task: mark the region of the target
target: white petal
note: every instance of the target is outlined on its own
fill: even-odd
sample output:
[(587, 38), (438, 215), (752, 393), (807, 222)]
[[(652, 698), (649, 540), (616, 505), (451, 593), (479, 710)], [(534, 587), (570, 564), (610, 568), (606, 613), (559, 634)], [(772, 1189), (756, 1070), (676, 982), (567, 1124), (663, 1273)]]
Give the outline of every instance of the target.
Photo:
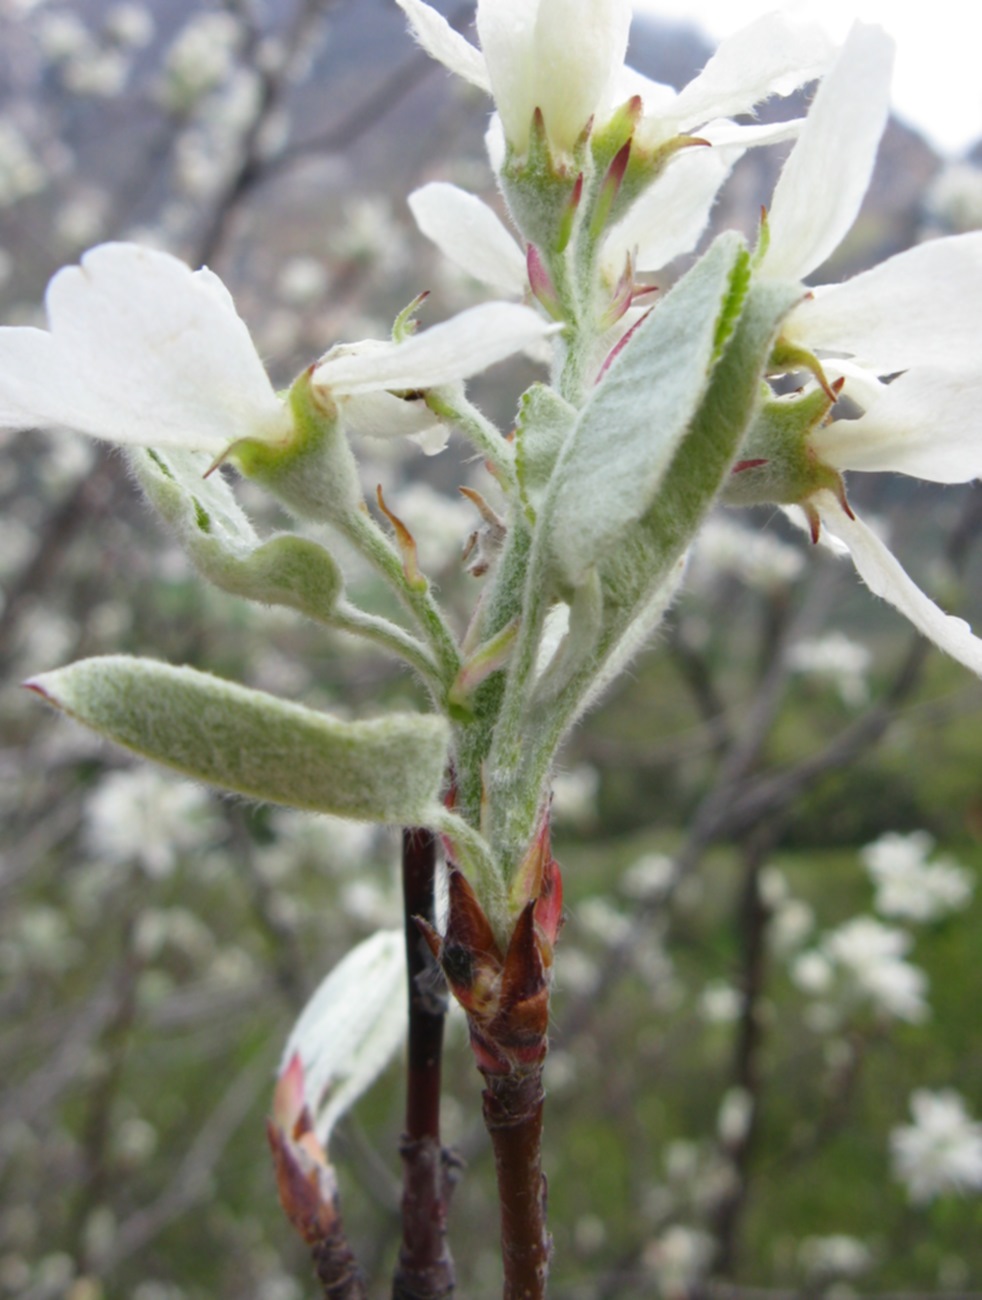
[(53, 278), (46, 296), (51, 333), (16, 328), (0, 330), (0, 411), (41, 426), (60, 426), (126, 444), (180, 447), (218, 454), (241, 436), (276, 438), (287, 431), (288, 418), (270, 383), (247, 330), (218, 277), (194, 272), (171, 255), (130, 244), (107, 244), (85, 254), (80, 267), (65, 268)]
[(335, 1124), (376, 1079), (403, 1042), (407, 1025), (405, 943), (402, 930), (380, 931), (356, 946), (328, 975), (310, 999), (291, 1032), (284, 1053), (281, 1072), (298, 1052), (304, 1068), (305, 1099), (315, 1118), (318, 1136), (325, 1145)]
[(744, 150), (695, 147), (684, 151), (670, 161), (662, 175), (636, 201), (623, 219), (612, 229), (605, 246), (605, 260), (612, 274), (620, 274), (625, 257), (633, 248), (637, 250), (636, 269), (643, 272), (661, 269), (676, 257), (693, 249), (706, 228), (718, 191)]
[(689, 130), (713, 118), (733, 116), (750, 111), (754, 106), (774, 94), (787, 95), (799, 87), (821, 76), (828, 67), (834, 54), (834, 46), (821, 26), (800, 21), (790, 14), (775, 12), (764, 16), (724, 40), (703, 71), (680, 92), (671, 112), (680, 130)]
[(486, 64), (481, 52), (451, 27), (444, 17), (422, 0), (396, 0), (409, 20), (414, 37), (426, 52), (453, 72), (487, 93), (491, 93), (491, 85)]
[(484, 137), (486, 150), (492, 170), (496, 177), (499, 177), (506, 161), (507, 147), (504, 131), (504, 127), (499, 114), (495, 112), (491, 116), (487, 130)]
[(535, 102), (534, 30), (538, 7), (537, 0), (477, 0), (477, 28), (496, 106), (501, 118), (508, 141), (521, 153), (525, 150)]
[(839, 469), (898, 472), (941, 483), (961, 483), (982, 476), (982, 371), (958, 372), (917, 367), (880, 388), (878, 397), (857, 420), (839, 420), (814, 431), (810, 442), (819, 457)]
[(742, 150), (746, 148), (781, 143), (798, 138), (806, 120), (802, 117), (781, 122), (753, 124), (743, 124), (724, 119), (713, 121), (699, 128), (699, 135), (715, 147), (738, 147)]
[(982, 231), (926, 242), (893, 257), (844, 283), (818, 288), (789, 315), (783, 328), (784, 337), (810, 349), (848, 353), (881, 373), (893, 373), (917, 364), (961, 366), (978, 364), (982, 334)]
[(546, 323), (535, 311), (522, 305), (498, 302), (476, 306), (401, 343), (374, 343), (370, 350), (360, 350), (363, 345), (330, 354), (315, 370), (313, 381), (340, 395), (355, 395), (380, 389), (409, 390), (438, 386), (466, 378), (527, 347), (561, 327)]
[(840, 378), (845, 380), (842, 396), (850, 398), (861, 411), (869, 410), (882, 396), (887, 386), (877, 373), (848, 359), (840, 358), (822, 358), (822, 368), (827, 379), (833, 384)]
[(347, 431), (356, 435), (379, 438), (415, 436), (428, 433), (437, 421), (425, 402), (419, 399), (403, 399), (383, 390), (379, 390), (354, 396), (338, 396), (338, 404)]
[(948, 654), (977, 674), (982, 676), (982, 640), (976, 637), (964, 620), (945, 613), (916, 586), (890, 551), (861, 520), (849, 518), (836, 498), (830, 492), (821, 492), (812, 498), (824, 525), (847, 544), (858, 573), (872, 591), (895, 607), (924, 635)]
[(517, 243), (491, 208), (475, 196), (446, 182), (431, 182), (410, 194), (408, 202), (419, 229), (453, 262), (478, 280), (501, 293), (521, 297), (528, 286), (525, 259)]
[(889, 108), (889, 86), (893, 60), (893, 41), (881, 28), (856, 23), (835, 63), (820, 86), (796, 146), (787, 161), (777, 184), (769, 214), (770, 243), (761, 265), (769, 276), (790, 280), (802, 279), (828, 258), (852, 226), (869, 182)]
[(608, 96), (624, 60), (631, 21), (631, 0), (540, 0), (535, 28), (535, 47), (536, 105), (541, 108), (549, 137), (558, 148), (570, 151), (589, 119), (607, 106)]

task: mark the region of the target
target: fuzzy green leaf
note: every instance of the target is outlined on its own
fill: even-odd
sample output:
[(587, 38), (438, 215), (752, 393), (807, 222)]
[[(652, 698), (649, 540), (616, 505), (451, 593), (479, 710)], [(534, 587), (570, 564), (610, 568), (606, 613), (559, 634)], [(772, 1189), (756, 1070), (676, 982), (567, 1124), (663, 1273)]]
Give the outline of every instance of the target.
[(360, 820), (398, 824), (424, 824), (437, 799), (443, 777), (449, 737), (448, 725), (437, 715), (394, 714), (374, 721), (347, 722), (189, 668), (123, 656), (108, 656), (85, 660), (35, 678), (26, 684), (64, 712), (122, 746), (216, 787), (263, 801)]
[(591, 566), (600, 562), (647, 511), (702, 401), (722, 346), (736, 319), (747, 287), (745, 246), (739, 235), (731, 231), (722, 236), (642, 323), (581, 411), (551, 480), (542, 518), (555, 566), (564, 581), (577, 586)]
[(676, 567), (729, 477), (730, 468), (760, 407), (763, 375), (774, 339), (785, 315), (802, 296), (799, 285), (780, 281), (754, 282), (698, 409), (678, 447), (648, 508), (621, 546), (600, 565), (606, 607), (604, 644), (620, 658), (616, 645), (625, 635), (630, 639), (632, 626), (637, 619), (650, 631), (652, 609), (664, 609), (663, 586), (677, 583)]
[(264, 542), (260, 540), (226, 480), (217, 471), (205, 478), (209, 457), (179, 450), (151, 451), (135, 448), (128, 453), (129, 462), (147, 497), (177, 535), (199, 572), (220, 589), (264, 604), (289, 606), (319, 621), (328, 623), (342, 593), (343, 582), (339, 567), (325, 549), (313, 541), (290, 534), (277, 535)]
[(541, 506), (548, 483), (563, 447), (576, 421), (577, 410), (552, 389), (542, 384), (535, 384), (524, 393), (520, 401), (515, 437), (516, 467), (522, 501), (529, 519), (534, 519)]

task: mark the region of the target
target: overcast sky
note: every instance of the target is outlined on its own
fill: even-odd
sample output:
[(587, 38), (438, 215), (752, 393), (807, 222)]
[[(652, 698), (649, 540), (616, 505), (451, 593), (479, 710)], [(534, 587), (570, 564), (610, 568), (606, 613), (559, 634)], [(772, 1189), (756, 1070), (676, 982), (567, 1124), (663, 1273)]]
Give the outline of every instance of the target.
[[(982, 5), (977, 8), (968, 0), (930, 0), (926, 3), (900, 0), (825, 0), (820, 4), (794, 5), (827, 22), (841, 36), (855, 17), (879, 23), (892, 33), (898, 45), (894, 81), (894, 103), (897, 114), (922, 131), (940, 151), (956, 157), (982, 137)], [(716, 40), (761, 15), (783, 5), (763, 0), (634, 0), (635, 11), (647, 10), (658, 16), (692, 20)]]

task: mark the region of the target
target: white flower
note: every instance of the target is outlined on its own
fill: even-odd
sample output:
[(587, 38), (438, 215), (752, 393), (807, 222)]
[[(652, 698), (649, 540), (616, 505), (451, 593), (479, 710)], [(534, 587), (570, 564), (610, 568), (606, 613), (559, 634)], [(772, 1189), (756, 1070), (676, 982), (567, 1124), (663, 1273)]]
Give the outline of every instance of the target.
[(972, 878), (966, 870), (947, 860), (927, 862), (935, 843), (925, 831), (908, 834), (887, 833), (862, 850), (861, 857), (876, 887), (876, 908), (882, 915), (923, 922), (934, 920), (967, 905), (973, 893)]
[[(593, 99), (597, 120), (635, 95), (640, 97), (644, 112), (634, 135), (639, 146), (653, 150), (677, 136), (696, 133), (714, 147), (689, 149), (676, 156), (605, 238), (603, 257), (607, 277), (616, 281), (630, 252), (636, 271), (654, 271), (693, 249), (705, 229), (720, 186), (747, 147), (780, 142), (796, 135), (801, 121), (736, 126), (728, 117), (746, 113), (773, 94), (787, 94), (826, 71), (834, 49), (820, 27), (803, 23), (788, 13), (771, 13), (726, 39), (703, 71), (679, 93), (621, 66), (612, 80), (606, 75), (578, 83), (580, 92)], [(409, 198), (419, 228), (455, 263), (497, 291), (519, 296), (527, 289), (524, 253), (488, 205), (451, 185), (439, 182), (426, 185)], [(467, 80), (487, 90), (494, 82), (479, 52), (420, 0), (399, 0), (425, 49)], [(505, 49), (528, 40), (535, 7), (529, 0), (482, 0), (478, 7), (479, 32), (485, 42), (481, 14), (492, 27), (494, 46), (510, 76), (520, 71), (520, 63), (503, 58)], [(588, 56), (608, 70), (623, 53), (620, 31), (623, 18), (619, 2), (606, 16), (606, 37)], [(536, 92), (528, 78), (515, 91), (526, 131)], [(563, 21), (562, 5), (541, 0), (538, 18)], [(497, 171), (503, 160), (499, 137), (491, 130), (488, 148)], [(536, 62), (546, 79), (557, 63)], [(572, 114), (581, 129), (590, 114)], [(560, 35), (562, 48), (569, 47), (569, 31)], [(506, 137), (517, 148), (506, 117)], [(576, 31), (589, 34), (585, 23)]]
[[(249, 438), (276, 444), (290, 437), (292, 417), (272, 386), (247, 329), (222, 281), (206, 268), (194, 272), (171, 255), (132, 244), (103, 244), (83, 256), (81, 266), (63, 269), (51, 280), (46, 297), (49, 331), (18, 326), (0, 329), (0, 428), (63, 427), (123, 444), (181, 448), (221, 457), (238, 439)], [(354, 431), (383, 435), (414, 433), (435, 423), (424, 403), (391, 395), (455, 382), (543, 338), (552, 329), (530, 309), (514, 304), (488, 302), (401, 343), (370, 341), (334, 349), (316, 367), (312, 382), (331, 396)]]
[(137, 863), (149, 877), (160, 878), (171, 875), (183, 853), (199, 853), (214, 841), (218, 828), (209, 796), (200, 788), (148, 767), (109, 773), (88, 800), (85, 808), (86, 842), (90, 854), (113, 864)]
[(890, 1143), (895, 1176), (906, 1184), (909, 1198), (914, 1204), (924, 1204), (948, 1192), (982, 1191), (982, 1123), (972, 1120), (966, 1110), (964, 1100), (954, 1090), (930, 1091), (918, 1088), (912, 1095), (910, 1101), (914, 1124), (892, 1130)]
[(684, 1295), (689, 1293), (710, 1265), (714, 1247), (714, 1239), (705, 1231), (680, 1225), (670, 1226), (657, 1238), (649, 1242), (645, 1248), (642, 1261), (645, 1269), (654, 1274), (665, 1295)]
[[(844, 381), (844, 393), (863, 410), (859, 419), (840, 419), (810, 431), (807, 450), (832, 478), (848, 470), (899, 471), (940, 482), (963, 482), (982, 474), (982, 446), (976, 423), (982, 384), (977, 342), (982, 330), (982, 235), (967, 235), (921, 245), (844, 284), (815, 288), (789, 316), (781, 330), (784, 343), (819, 356), (828, 379)], [(882, 30), (857, 23), (820, 89), (774, 193), (758, 275), (803, 280), (829, 257), (852, 226), (869, 182), (888, 112), (893, 46)], [(982, 645), (964, 621), (944, 614), (910, 579), (886, 546), (846, 503), (845, 493), (818, 479), (803, 503), (815, 533), (820, 525), (846, 546), (862, 579), (945, 651), (982, 675)], [(828, 184), (830, 160), (834, 162), (836, 184)], [(905, 372), (888, 384), (879, 378)]]
[(742, 1013), (745, 999), (738, 989), (722, 981), (715, 981), (706, 985), (699, 998), (699, 1012), (709, 1024), (730, 1024), (736, 1021)]
[(726, 1092), (721, 1101), (717, 1117), (717, 1133), (721, 1142), (726, 1146), (737, 1146), (747, 1137), (753, 1120), (756, 1103), (753, 1095), (748, 1089), (741, 1087), (731, 1087)]
[(929, 1011), (925, 998), (927, 981), (923, 971), (904, 960), (911, 943), (910, 936), (903, 931), (885, 926), (874, 918), (861, 916), (853, 919), (825, 936), (822, 943), (822, 953), (846, 982), (845, 995), (869, 1002), (878, 1010), (895, 1018), (915, 1023), (925, 1019)]
[(871, 651), (865, 646), (838, 632), (832, 632), (818, 638), (798, 642), (789, 653), (789, 667), (795, 672), (826, 679), (835, 686), (844, 704), (851, 707), (859, 707), (867, 701), (869, 695), (867, 677), (873, 658)]
[(597, 801), (600, 785), (600, 775), (596, 768), (586, 762), (569, 771), (559, 771), (554, 775), (552, 784), (553, 796), (552, 812), (555, 820), (561, 825), (581, 828), (595, 822), (597, 815)]
[[(351, 950), (317, 988), (292, 1029), (283, 1054), (281, 1078), (291, 1069), (300, 1074), (305, 1102), (310, 1108), (320, 1141), (326, 1145), (336, 1123), (382, 1072), (406, 1036), (406, 970), (404, 934), (400, 930), (380, 930)], [(295, 1057), (301, 1062), (302, 1068), (292, 1066)]]
[(808, 1237), (801, 1244), (799, 1251), (800, 1260), (809, 1276), (822, 1278), (837, 1277), (856, 1277), (867, 1271), (873, 1263), (872, 1251), (866, 1243), (854, 1237), (842, 1234), (834, 1234), (822, 1237)]
[[(423, 401), (397, 395), (452, 384), (538, 342), (560, 327), (548, 324), (531, 309), (518, 304), (489, 302), (463, 311), (455, 317), (401, 342), (369, 340), (335, 347), (317, 364), (312, 375), (313, 386), (328, 392), (338, 406), (348, 427), (355, 433), (384, 437), (399, 433), (422, 435), (434, 427), (434, 418)], [(427, 450), (440, 449), (431, 443)]]
[(477, 0), (477, 23), (480, 51), (451, 29), (443, 18), (422, 0), (398, 0), (419, 42), (433, 56), (468, 81), (493, 94), (510, 145), (520, 154), (526, 153), (534, 110), (541, 110), (547, 137), (558, 152), (569, 152), (597, 110), (608, 106), (627, 46), (631, 15), (631, 0)]
[(704, 583), (719, 574), (731, 574), (749, 586), (767, 592), (781, 589), (799, 577), (806, 564), (801, 550), (766, 533), (753, 531), (726, 514), (713, 514), (698, 533), (689, 572), (689, 583)]

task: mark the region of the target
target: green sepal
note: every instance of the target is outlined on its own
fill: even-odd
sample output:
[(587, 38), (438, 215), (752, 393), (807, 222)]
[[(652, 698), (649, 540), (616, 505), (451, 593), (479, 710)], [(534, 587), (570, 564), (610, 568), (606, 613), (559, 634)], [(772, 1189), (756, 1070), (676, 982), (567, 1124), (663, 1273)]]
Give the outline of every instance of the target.
[(509, 146), (499, 180), (510, 210), (526, 244), (531, 243), (541, 250), (547, 264), (568, 243), (570, 234), (570, 208), (581, 172), (590, 163), (585, 138), (578, 142), (571, 156), (554, 154), (546, 133), (541, 113), (536, 109), (530, 128), (528, 151), (520, 156)]
[(533, 522), (541, 506), (550, 479), (563, 446), (576, 422), (577, 410), (553, 389), (543, 384), (533, 384), (520, 399), (515, 435), (516, 470), (522, 504), (529, 521)]
[(691, 148), (707, 148), (707, 142), (699, 137), (678, 135), (652, 149), (647, 150), (639, 146), (635, 136), (626, 169), (618, 192), (607, 218), (608, 229), (624, 217), (633, 203), (657, 181), (675, 156), (682, 151)]
[(284, 443), (274, 444), (254, 439), (243, 439), (233, 444), (228, 454), (244, 475), (258, 482), (286, 505), (297, 516), (321, 522), (340, 524), (364, 504), (356, 463), (343, 431), (337, 408), (327, 393), (312, 383), (313, 366), (297, 377), (289, 392), (288, 399), (294, 423), (293, 436)]
[(26, 683), (55, 707), (118, 744), (191, 777), (230, 792), (299, 809), (380, 823), (422, 825), (433, 815), (444, 773), (449, 739), (448, 723), (436, 715), (393, 714), (374, 721), (343, 722), (315, 711), (189, 668), (124, 656), (107, 656), (85, 660), (41, 675)]
[(539, 525), (551, 559), (550, 566), (561, 585), (579, 586), (588, 571), (609, 555), (649, 509), (705, 394), (723, 341), (731, 331), (747, 291), (747, 253), (739, 234), (725, 233), (642, 323), (582, 409), (551, 478)]
[(594, 163), (594, 168), (597, 175), (604, 175), (614, 158), (628, 141), (632, 139), (638, 124), (643, 115), (643, 101), (641, 95), (634, 95), (614, 110), (603, 124), (592, 131), (590, 138), (590, 148)]
[(805, 393), (767, 399), (762, 404), (740, 450), (740, 458), (727, 480), (721, 497), (726, 505), (797, 504), (823, 488), (841, 495), (842, 483), (840, 473), (819, 460), (809, 442), (811, 433), (825, 418), (832, 406), (832, 399), (819, 387)]
[(344, 585), (339, 566), (324, 548), (311, 540), (286, 533), (261, 541), (230, 487), (219, 471), (204, 477), (210, 461), (199, 453), (176, 450), (161, 451), (129, 448), (126, 457), (148, 499), (176, 534), (200, 574), (222, 590), (263, 604), (289, 606), (320, 622), (330, 623)]

